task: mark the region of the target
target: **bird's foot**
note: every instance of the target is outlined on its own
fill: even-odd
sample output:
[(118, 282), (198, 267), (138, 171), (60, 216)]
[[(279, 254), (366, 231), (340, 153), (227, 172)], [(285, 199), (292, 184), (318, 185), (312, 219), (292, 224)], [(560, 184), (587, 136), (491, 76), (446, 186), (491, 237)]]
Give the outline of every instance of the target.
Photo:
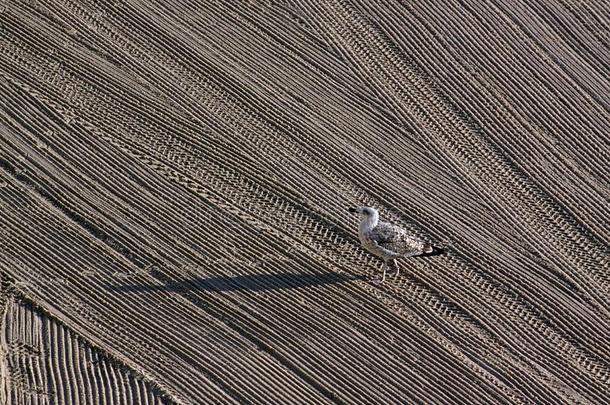
[(379, 285), (383, 283), (385, 279), (385, 277), (378, 276), (374, 276), (369, 279), (369, 282), (375, 285)]
[(400, 272), (400, 271), (398, 268), (397, 270), (388, 275), (388, 276), (393, 278), (397, 278)]

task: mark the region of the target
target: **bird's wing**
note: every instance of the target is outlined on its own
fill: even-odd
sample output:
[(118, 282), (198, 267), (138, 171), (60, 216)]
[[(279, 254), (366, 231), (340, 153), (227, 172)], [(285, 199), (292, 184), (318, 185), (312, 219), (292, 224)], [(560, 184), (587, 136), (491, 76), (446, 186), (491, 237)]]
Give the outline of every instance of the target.
[(424, 252), (425, 243), (422, 241), (408, 234), (407, 231), (395, 225), (381, 222), (371, 231), (371, 239), (375, 241), (379, 246), (398, 255), (404, 256), (408, 256), (420, 254)]

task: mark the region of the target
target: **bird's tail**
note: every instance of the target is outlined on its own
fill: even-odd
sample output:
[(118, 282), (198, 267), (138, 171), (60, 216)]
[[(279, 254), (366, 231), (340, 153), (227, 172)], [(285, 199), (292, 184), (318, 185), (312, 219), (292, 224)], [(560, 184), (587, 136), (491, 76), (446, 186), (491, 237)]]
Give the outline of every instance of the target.
[(442, 254), (444, 250), (445, 249), (434, 246), (433, 246), (431, 242), (425, 242), (424, 244), (423, 251), (422, 255), (427, 256), (434, 256)]

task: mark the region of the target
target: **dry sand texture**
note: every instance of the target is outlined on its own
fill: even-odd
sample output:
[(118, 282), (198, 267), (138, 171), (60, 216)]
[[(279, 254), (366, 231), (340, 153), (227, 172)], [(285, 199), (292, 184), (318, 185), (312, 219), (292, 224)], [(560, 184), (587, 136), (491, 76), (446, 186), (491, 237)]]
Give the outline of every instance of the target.
[[(0, 5), (0, 263), (1, 291), (0, 402), (9, 404), (232, 403), (610, 403), (610, 272), (609, 265), (610, 147), (610, 4), (594, 0), (461, 0), (181, 1), (139, 0), (33, 1), (4, 0)], [(389, 219), (450, 248), (445, 255), (402, 261), (402, 276), (377, 288), (363, 280), (382, 264), (359, 248), (355, 220), (345, 208), (356, 205), (374, 205)]]

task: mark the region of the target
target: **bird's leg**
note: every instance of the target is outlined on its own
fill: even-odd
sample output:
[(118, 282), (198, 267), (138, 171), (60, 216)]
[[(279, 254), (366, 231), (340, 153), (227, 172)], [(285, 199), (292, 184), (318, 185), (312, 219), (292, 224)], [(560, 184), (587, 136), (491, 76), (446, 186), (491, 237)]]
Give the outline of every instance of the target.
[(371, 280), (372, 283), (378, 285), (384, 282), (386, 275), (386, 271), (388, 266), (387, 261), (384, 261), (384, 263), (382, 267), (383, 272), (381, 277), (377, 276), (373, 277)]
[(398, 277), (400, 270), (399, 264), (398, 263), (396, 259), (392, 259), (392, 263), (395, 270), (392, 274), (391, 276), (395, 278)]

